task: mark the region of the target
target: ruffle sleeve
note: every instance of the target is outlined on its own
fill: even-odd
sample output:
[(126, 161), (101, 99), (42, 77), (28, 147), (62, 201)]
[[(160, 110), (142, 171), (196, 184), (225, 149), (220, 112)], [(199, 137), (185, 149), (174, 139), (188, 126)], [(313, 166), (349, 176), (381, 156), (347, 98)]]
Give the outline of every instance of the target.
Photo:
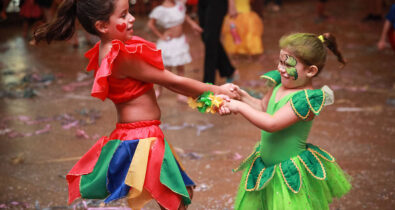
[(159, 7), (156, 7), (150, 12), (148, 17), (151, 19), (158, 19), (162, 18), (163, 15), (160, 13), (162, 13), (161, 8), (161, 6), (157, 6)]
[(160, 70), (164, 70), (164, 67), (162, 59), (161, 50), (157, 49), (154, 43), (149, 42), (139, 37), (134, 36), (131, 40), (129, 40), (124, 43), (119, 40), (112, 40), (112, 47), (110, 51), (102, 60), (101, 65), (98, 64), (99, 56), (99, 43), (98, 43), (84, 55), (90, 60), (86, 70), (95, 70), (95, 77), (93, 85), (91, 92), (91, 95), (100, 99), (104, 101), (108, 94), (109, 88), (108, 77), (112, 74), (113, 64), (120, 52), (125, 53), (131, 56), (136, 56), (140, 59), (153, 66)]
[(281, 84), (281, 76), (279, 72), (277, 71), (279, 70), (274, 70), (270, 71), (260, 76), (260, 78), (262, 78), (267, 79), (269, 83), (267, 84), (270, 86), (278, 86), (276, 85)]
[(334, 98), (333, 91), (328, 87), (326, 86), (322, 87), (324, 88), (311, 90), (307, 89), (300, 91), (293, 95), (290, 102), (293, 110), (296, 115), (300, 118), (304, 120), (307, 119), (311, 111), (312, 112), (318, 116), (322, 109), (323, 109), (324, 105), (328, 105), (333, 104)]

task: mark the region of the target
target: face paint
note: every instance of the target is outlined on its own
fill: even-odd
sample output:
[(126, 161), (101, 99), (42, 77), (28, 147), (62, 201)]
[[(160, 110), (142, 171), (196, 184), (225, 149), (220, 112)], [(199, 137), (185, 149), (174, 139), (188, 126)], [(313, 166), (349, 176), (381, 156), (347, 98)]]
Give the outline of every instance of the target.
[(126, 27), (126, 23), (121, 23), (123, 24), (118, 24), (117, 23), (116, 28), (119, 32), (123, 32), (124, 31)]
[(297, 64), (297, 60), (293, 57), (286, 54), (285, 54), (281, 56), (281, 59), (286, 65), (285, 69), (287, 73), (288, 74), (293, 77), (294, 77), (295, 81), (298, 77), (297, 70), (295, 67)]

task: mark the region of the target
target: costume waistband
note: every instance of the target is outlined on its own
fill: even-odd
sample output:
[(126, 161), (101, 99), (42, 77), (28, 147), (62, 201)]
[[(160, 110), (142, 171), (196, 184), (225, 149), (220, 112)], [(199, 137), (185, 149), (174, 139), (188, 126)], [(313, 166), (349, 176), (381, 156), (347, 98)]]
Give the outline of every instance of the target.
[(116, 126), (117, 129), (132, 129), (144, 127), (155, 125), (160, 125), (161, 123), (161, 121), (159, 120), (150, 120), (148, 121), (141, 121), (129, 123), (117, 123)]

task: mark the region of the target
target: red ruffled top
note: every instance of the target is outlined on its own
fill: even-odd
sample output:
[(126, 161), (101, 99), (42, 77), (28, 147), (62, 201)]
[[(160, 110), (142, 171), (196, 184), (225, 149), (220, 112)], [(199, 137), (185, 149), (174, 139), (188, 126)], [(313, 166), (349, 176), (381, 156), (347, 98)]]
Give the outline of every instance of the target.
[(104, 101), (107, 97), (116, 104), (128, 101), (141, 95), (153, 88), (153, 84), (134, 79), (129, 77), (122, 79), (115, 78), (111, 76), (114, 61), (120, 53), (125, 53), (131, 56), (136, 56), (144, 61), (160, 70), (164, 70), (164, 67), (162, 59), (161, 50), (156, 49), (156, 45), (141, 38), (136, 36), (133, 37), (133, 38), (125, 42), (118, 40), (112, 40), (112, 47), (110, 51), (102, 60), (101, 64), (99, 66), (99, 49), (100, 41), (93, 48), (86, 52), (85, 56), (90, 60), (87, 67), (87, 71), (95, 70), (95, 77), (91, 93), (91, 95)]

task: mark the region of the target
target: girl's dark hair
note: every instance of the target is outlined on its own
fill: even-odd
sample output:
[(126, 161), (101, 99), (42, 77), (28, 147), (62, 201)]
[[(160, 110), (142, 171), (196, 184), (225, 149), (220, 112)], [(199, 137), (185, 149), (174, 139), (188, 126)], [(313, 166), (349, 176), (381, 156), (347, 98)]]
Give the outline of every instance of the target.
[(329, 49), (336, 55), (338, 61), (344, 65), (346, 64), (346, 62), (343, 57), (341, 53), (338, 49), (337, 42), (335, 36), (329, 33), (323, 33), (324, 43), (327, 47)]
[(70, 39), (73, 35), (75, 31), (75, 19), (77, 18), (80, 23), (86, 31), (92, 34), (96, 35), (100, 35), (95, 26), (96, 21), (108, 21), (110, 17), (114, 10), (114, 2), (117, 0), (63, 0), (57, 11), (56, 16), (52, 22), (43, 25), (38, 28), (34, 33), (34, 37), (37, 42), (44, 40), (49, 43), (54, 40), (65, 40)]
[(329, 33), (325, 33), (319, 36), (314, 34), (306, 33), (296, 33), (284, 36), (280, 39), (280, 47), (289, 51), (301, 60), (304, 64), (309, 65), (316, 65), (319, 71), (321, 71), (325, 64), (327, 52), (325, 46), (333, 52), (337, 56), (337, 60), (345, 66), (346, 62), (338, 49), (336, 39), (333, 35)]

